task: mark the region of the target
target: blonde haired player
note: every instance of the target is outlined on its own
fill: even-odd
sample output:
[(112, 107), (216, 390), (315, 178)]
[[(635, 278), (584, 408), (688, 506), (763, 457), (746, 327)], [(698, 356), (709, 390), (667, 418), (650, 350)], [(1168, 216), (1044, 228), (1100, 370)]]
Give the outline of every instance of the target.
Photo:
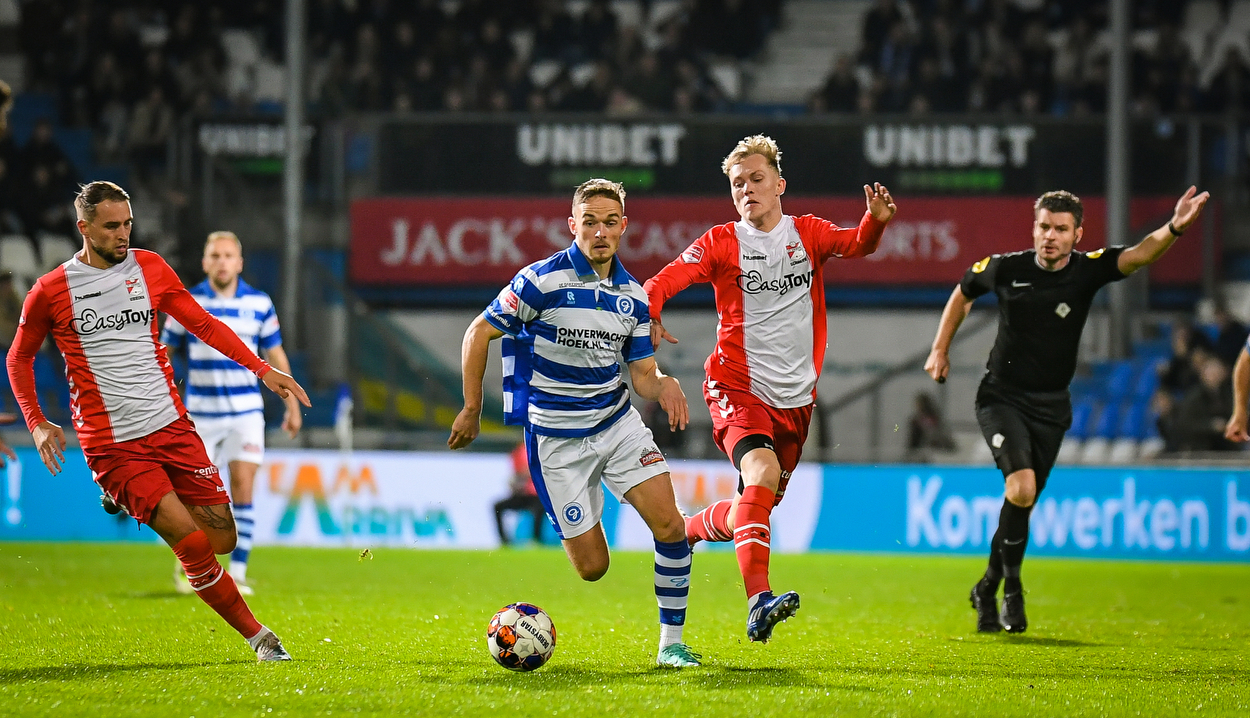
[[(160, 340), (172, 351), (186, 350), (188, 357), (188, 376), (186, 384), (186, 406), (215, 465), (229, 467), (232, 507), (240, 536), (231, 557), (229, 572), (245, 595), (253, 593), (246, 574), (252, 545), (254, 478), (264, 458), (265, 435), (264, 404), (255, 378), (238, 364), (189, 333), (174, 317), (168, 318)], [(207, 279), (188, 290), (201, 306), (232, 329), (253, 353), (262, 353), (267, 361), (281, 371), (290, 374), (290, 363), (283, 349), (277, 316), (270, 296), (242, 281), (243, 260), (241, 240), (231, 231), (215, 231), (207, 237), (201, 266)], [(288, 397), (282, 427), (293, 439), (301, 428), (302, 418), (297, 402)], [(175, 582), (181, 591), (189, 588), (185, 577), (176, 571)]]
[(823, 265), (830, 258), (862, 257), (874, 252), (897, 206), (883, 185), (864, 186), (867, 210), (857, 228), (844, 229), (813, 215), (795, 217), (783, 214), (780, 200), (787, 183), (781, 174), (780, 151), (772, 137), (756, 135), (742, 139), (722, 163), (740, 221), (711, 228), (645, 285), (650, 304), (652, 344), (658, 349), (661, 338), (676, 343), (660, 322), (664, 303), (694, 282), (712, 282), (715, 293), (718, 319), (716, 348), (706, 361), (704, 394), (711, 413), (714, 441), (741, 473), (738, 497), (717, 502), (687, 520), (689, 541), (733, 541), (748, 600), (747, 639), (766, 643), (775, 625), (799, 610), (799, 595), (792, 591), (774, 596), (769, 583), (771, 511), (781, 500), (806, 439), (827, 341)]

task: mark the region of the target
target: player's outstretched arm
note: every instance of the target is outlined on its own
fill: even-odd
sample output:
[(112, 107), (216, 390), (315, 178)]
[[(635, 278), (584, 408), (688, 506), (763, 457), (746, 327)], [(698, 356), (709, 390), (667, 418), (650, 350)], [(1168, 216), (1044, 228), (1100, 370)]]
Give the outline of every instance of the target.
[[(302, 426), (302, 413), (297, 399), (292, 395), (283, 400), (286, 407), (282, 424), (282, 428), (292, 439), (296, 438)], [(279, 371), (288, 374), (292, 374), (289, 359), (282, 346), (279, 344), (263, 350), (266, 361)]]
[(453, 450), (467, 447), (480, 434), (480, 418), (483, 400), (483, 379), (488, 358), (490, 342), (503, 336), (504, 332), (489, 323), (483, 315), (479, 315), (467, 329), (462, 344), (462, 363), (464, 406), (454, 421), (448, 441), (449, 448)]
[(1117, 267), (1126, 277), (1141, 268), (1156, 262), (1193, 223), (1197, 219), (1209, 198), (1209, 192), (1197, 193), (1196, 187), (1191, 186), (1177, 202), (1173, 216), (1169, 222), (1153, 232), (1136, 245), (1125, 250), (1118, 256)]
[[(26, 297), (16, 335), (7, 355), (6, 366), (13, 393), (34, 440), (35, 445), (44, 464), (53, 475), (60, 473), (66, 445), (65, 435), (60, 427), (48, 421), (39, 406), (33, 371), (34, 359), (51, 328), (52, 321), (46, 294), (42, 282), (37, 282)], [(9, 448), (4, 446), (4, 453), (12, 458), (17, 458)]]
[(955, 335), (959, 327), (969, 314), (974, 298), (966, 296), (960, 286), (956, 286), (946, 304), (941, 317), (938, 330), (929, 355), (923, 368), (937, 383), (945, 383), (950, 371), (949, 350)]
[(634, 390), (645, 399), (658, 402), (668, 415), (670, 430), (685, 429), (689, 420), (689, 412), (687, 400), (676, 378), (663, 374), (659, 369), (654, 357), (648, 357), (628, 364)]
[(1250, 353), (1244, 345), (1235, 364), (1233, 375), (1233, 409), (1232, 414), (1226, 425), (1224, 435), (1228, 440), (1240, 443), (1250, 440), (1250, 434), (1247, 430), (1248, 419), (1247, 414), (1247, 405), (1250, 401)]

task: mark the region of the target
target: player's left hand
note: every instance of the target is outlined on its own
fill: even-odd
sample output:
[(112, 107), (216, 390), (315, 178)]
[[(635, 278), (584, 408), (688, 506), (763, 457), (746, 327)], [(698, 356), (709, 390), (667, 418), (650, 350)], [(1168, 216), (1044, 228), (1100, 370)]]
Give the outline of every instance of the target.
[(292, 396), (286, 400), (286, 409), (281, 427), (288, 435), (292, 439), (296, 438), (302, 426), (302, 413), (298, 404)]
[(871, 186), (864, 184), (867, 208), (874, 218), (883, 223), (888, 223), (898, 209), (888, 189), (880, 183), (875, 183)]
[(1190, 186), (1177, 202), (1172, 220), (1172, 224), (1178, 231), (1183, 232), (1196, 220), (1209, 198), (1209, 191), (1198, 194), (1195, 186)]
[(7, 462), (4, 457), (14, 460), (17, 460), (17, 456), (10, 446), (0, 438), (0, 464), (0, 468), (7, 466)]
[(272, 369), (261, 377), (261, 381), (272, 391), (284, 400), (293, 397), (306, 407), (311, 407), (311, 403), (305, 390), (290, 375), (276, 369)]
[(463, 448), (469, 445), (480, 433), (480, 410), (464, 407), (453, 422), (452, 430), (448, 440), (448, 447), (453, 450)]
[(670, 431), (685, 430), (689, 417), (688, 403), (677, 379), (667, 375), (661, 381), (661, 386), (658, 401), (662, 409), (668, 414)]
[(1250, 439), (1250, 433), (1247, 432), (1247, 415), (1245, 411), (1235, 411), (1228, 421), (1224, 429), (1224, 434), (1225, 438), (1232, 442), (1241, 443), (1245, 442)]

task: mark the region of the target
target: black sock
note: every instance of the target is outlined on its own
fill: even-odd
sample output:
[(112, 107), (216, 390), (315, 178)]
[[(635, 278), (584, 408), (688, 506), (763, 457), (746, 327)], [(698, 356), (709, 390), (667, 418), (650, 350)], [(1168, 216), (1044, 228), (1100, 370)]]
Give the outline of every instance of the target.
[(1021, 507), (1005, 500), (1000, 516), (1000, 523), (996, 538), (1000, 538), (1003, 573), (1005, 580), (1004, 592), (1011, 593), (1021, 591), (1020, 573), (1029, 534), (1029, 523), (1032, 507)]
[(996, 592), (1003, 576), (1002, 553), (1001, 549), (1002, 533), (1002, 524), (1000, 518), (1000, 524), (991, 540), (991, 550), (987, 566), (982, 583), (991, 588)]

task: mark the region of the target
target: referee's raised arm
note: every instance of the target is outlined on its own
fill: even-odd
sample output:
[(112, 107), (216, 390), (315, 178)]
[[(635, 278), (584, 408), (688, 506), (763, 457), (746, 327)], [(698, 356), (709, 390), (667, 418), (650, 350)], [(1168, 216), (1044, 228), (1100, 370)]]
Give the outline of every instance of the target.
[(1158, 260), (1198, 217), (1209, 198), (1209, 192), (1197, 193), (1196, 187), (1190, 186), (1177, 202), (1173, 216), (1168, 223), (1148, 235), (1138, 244), (1123, 251), (1117, 261), (1117, 266), (1121, 273), (1127, 276), (1142, 268), (1151, 264)]

